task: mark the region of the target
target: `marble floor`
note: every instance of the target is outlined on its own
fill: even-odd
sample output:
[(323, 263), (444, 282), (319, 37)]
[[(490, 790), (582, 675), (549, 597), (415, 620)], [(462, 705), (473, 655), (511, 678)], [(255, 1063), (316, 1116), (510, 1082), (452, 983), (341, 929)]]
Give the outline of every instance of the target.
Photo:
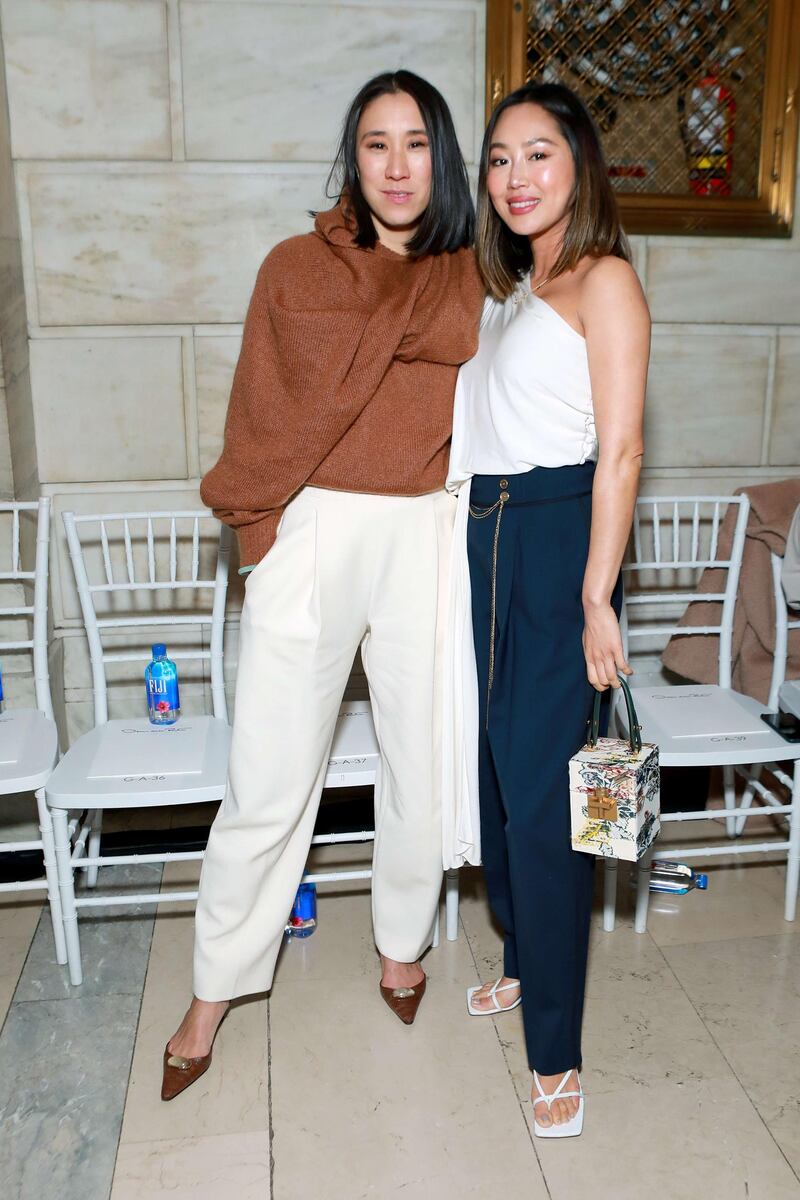
[[(210, 1073), (168, 1106), (158, 1097), (162, 1046), (184, 1011), (190, 975), (192, 916), (184, 905), (111, 916), (96, 910), (81, 922), (86, 983), (74, 990), (54, 962), (48, 917), (33, 899), (0, 898), (0, 1189), (7, 1200), (219, 1200), (228, 1192), (243, 1200), (449, 1200), (508, 1196), (556, 1200), (702, 1197), (709, 1200), (800, 1200), (800, 926), (782, 920), (783, 865), (761, 855), (744, 863), (717, 859), (707, 893), (654, 898), (646, 935), (632, 930), (630, 887), (621, 871), (619, 927), (610, 935), (601, 929), (599, 895), (594, 915), (585, 1025), (586, 1128), (581, 1138), (560, 1143), (534, 1140), (519, 1009), (496, 1019), (467, 1017), (464, 989), (497, 973), (501, 942), (487, 914), (478, 871), (463, 871), (459, 937), (426, 955), (429, 990), (413, 1028), (402, 1027), (379, 998), (368, 894), (358, 883), (321, 889), (318, 930), (309, 940), (286, 945), (271, 998), (259, 997), (236, 1005), (220, 1031)], [(158, 867), (116, 870), (115, 889), (140, 889), (158, 879)], [(167, 867), (164, 882), (179, 889), (197, 876), (195, 864)], [(356, 862), (364, 848), (339, 847), (322, 858)], [(720, 823), (708, 820), (685, 838), (721, 837)]]

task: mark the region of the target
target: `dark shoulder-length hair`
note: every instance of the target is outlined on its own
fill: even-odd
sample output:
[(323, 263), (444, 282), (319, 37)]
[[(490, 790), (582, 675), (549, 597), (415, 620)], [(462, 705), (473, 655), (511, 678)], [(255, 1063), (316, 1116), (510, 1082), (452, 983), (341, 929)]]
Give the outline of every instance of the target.
[(419, 109), (429, 141), (432, 169), (430, 201), (419, 223), (405, 246), (411, 257), (451, 252), (472, 244), (474, 233), (474, 212), (466, 168), (458, 143), (450, 110), (440, 92), (424, 79), (406, 69), (380, 74), (369, 80), (355, 96), (346, 114), (336, 156), (328, 178), (325, 194), (332, 199), (346, 199), (356, 224), (356, 244), (369, 248), (375, 247), (377, 235), (369, 207), (361, 189), (357, 168), (357, 128), (364, 108), (372, 101), (385, 94), (406, 93), (415, 101)]
[(484, 136), (480, 162), (478, 190), (476, 252), (478, 264), (488, 289), (496, 299), (504, 300), (513, 292), (516, 285), (533, 268), (533, 255), (529, 238), (513, 233), (498, 215), (488, 194), (487, 179), (491, 147), (499, 119), (509, 108), (523, 104), (534, 104), (544, 109), (555, 119), (571, 151), (575, 169), (575, 180), (571, 203), (571, 214), (561, 250), (550, 276), (551, 279), (574, 268), (583, 257), (612, 255), (630, 261), (630, 249), (621, 225), (616, 198), (610, 183), (597, 129), (585, 105), (571, 88), (555, 83), (526, 84), (505, 97), (493, 111)]

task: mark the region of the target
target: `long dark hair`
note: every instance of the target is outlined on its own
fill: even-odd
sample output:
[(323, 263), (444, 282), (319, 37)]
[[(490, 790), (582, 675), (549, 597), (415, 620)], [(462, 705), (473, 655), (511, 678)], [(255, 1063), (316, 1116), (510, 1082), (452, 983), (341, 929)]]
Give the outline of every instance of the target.
[(481, 153), (478, 189), (476, 254), (481, 272), (488, 289), (499, 300), (507, 299), (517, 284), (533, 267), (533, 255), (528, 238), (513, 233), (498, 215), (488, 195), (487, 182), (490, 149), (498, 120), (507, 109), (522, 104), (534, 104), (544, 109), (556, 120), (572, 154), (575, 171), (570, 220), (561, 249), (550, 278), (574, 268), (582, 257), (614, 255), (630, 262), (630, 250), (620, 222), (616, 197), (610, 184), (597, 129), (588, 110), (575, 92), (560, 83), (526, 84), (505, 97), (493, 111), (484, 136)]
[(352, 101), (346, 115), (335, 159), (327, 181), (326, 194), (331, 199), (345, 198), (357, 225), (356, 244), (369, 248), (375, 247), (377, 235), (369, 207), (361, 189), (357, 168), (357, 130), (363, 109), (373, 100), (385, 94), (406, 93), (417, 103), (428, 136), (432, 166), (430, 202), (406, 245), (407, 253), (413, 257), (450, 252), (471, 244), (474, 236), (474, 213), (467, 172), (458, 143), (450, 110), (440, 92), (428, 82), (410, 71), (398, 70), (377, 75), (363, 86)]

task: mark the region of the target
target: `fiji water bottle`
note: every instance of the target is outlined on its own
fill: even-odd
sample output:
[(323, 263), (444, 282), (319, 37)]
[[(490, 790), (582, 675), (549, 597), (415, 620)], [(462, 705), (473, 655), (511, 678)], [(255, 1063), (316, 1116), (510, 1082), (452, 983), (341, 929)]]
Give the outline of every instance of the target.
[(706, 874), (695, 871), (686, 864), (664, 860), (655, 860), (652, 865), (650, 880), (650, 891), (683, 895), (694, 889), (706, 890), (708, 886), (708, 878)]
[(152, 647), (152, 661), (145, 670), (145, 678), (149, 716), (151, 723), (159, 725), (169, 725), (176, 722), (180, 714), (180, 706), (177, 667), (167, 656), (166, 645), (155, 643)]
[(294, 937), (305, 938), (313, 933), (317, 924), (316, 888), (314, 883), (301, 883), (299, 887), (286, 929), (287, 934)]

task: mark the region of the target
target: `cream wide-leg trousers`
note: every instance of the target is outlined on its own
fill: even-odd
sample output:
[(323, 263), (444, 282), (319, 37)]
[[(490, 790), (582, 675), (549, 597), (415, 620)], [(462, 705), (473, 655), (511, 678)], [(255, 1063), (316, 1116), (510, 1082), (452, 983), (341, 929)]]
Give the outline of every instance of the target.
[(273, 548), (248, 576), (241, 624), (235, 710), (227, 792), (213, 824), (202, 871), (196, 917), (194, 992), (200, 1000), (218, 1001), (269, 989), (287, 921), (308, 854), (338, 712), (357, 648), (361, 647), (381, 756), (380, 784), (376, 787), (372, 901), (375, 941), (381, 953), (397, 961), (415, 961), (430, 942), (442, 877), (440, 778), (440, 661), (444, 646), (443, 621), (455, 500), (443, 491), (417, 497), (367, 495), (305, 487), (286, 509)]

